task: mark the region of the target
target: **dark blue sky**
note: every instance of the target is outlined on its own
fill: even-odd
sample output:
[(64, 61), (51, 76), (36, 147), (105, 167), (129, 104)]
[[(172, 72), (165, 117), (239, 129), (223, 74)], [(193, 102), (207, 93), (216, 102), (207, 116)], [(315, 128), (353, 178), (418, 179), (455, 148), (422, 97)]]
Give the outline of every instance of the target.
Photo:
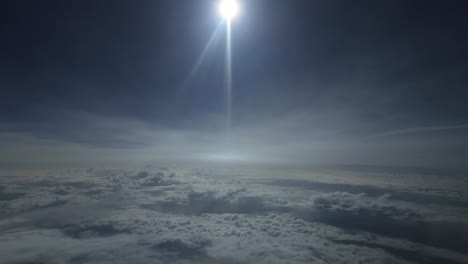
[[(233, 71), (234, 77), (232, 143), (235, 149), (281, 160), (282, 154), (305, 163), (323, 162), (430, 166), (437, 159), (439, 167), (460, 167), (468, 156), (468, 106), (468, 59), (467, 8), (463, 1), (379, 1), (244, 0), (242, 4), (242, 14), (233, 24)], [(160, 147), (179, 157), (181, 145), (192, 146), (181, 152), (204, 153), (213, 149), (223, 140), (225, 97), (223, 85), (224, 71), (224, 30), (219, 32), (197, 72), (189, 79), (190, 71), (221, 20), (216, 13), (216, 0), (191, 0), (125, 1), (121, 0), (43, 1), (4, 1), (0, 9), (1, 40), (0, 45), (0, 132), (13, 150), (17, 139), (21, 146), (36, 146), (27, 142), (38, 140), (41, 149), (44, 144), (76, 144), (90, 148), (139, 149), (151, 146)], [(259, 143), (252, 150), (252, 142)]]

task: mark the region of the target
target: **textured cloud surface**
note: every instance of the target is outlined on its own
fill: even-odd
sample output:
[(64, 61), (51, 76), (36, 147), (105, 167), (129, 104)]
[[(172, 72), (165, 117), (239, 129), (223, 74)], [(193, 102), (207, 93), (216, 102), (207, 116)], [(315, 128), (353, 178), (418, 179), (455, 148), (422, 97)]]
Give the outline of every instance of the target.
[[(75, 169), (63, 171), (42, 171), (2, 174), (0, 186), (0, 255), (3, 263), (466, 263), (468, 259), (466, 247), (468, 234), (466, 179), (426, 175), (391, 175), (384, 173), (329, 171), (297, 171), (286, 177), (283, 171), (246, 168), (220, 169), (191, 169), (159, 168), (149, 166), (139, 169)], [(404, 186), (400, 178), (406, 178)]]

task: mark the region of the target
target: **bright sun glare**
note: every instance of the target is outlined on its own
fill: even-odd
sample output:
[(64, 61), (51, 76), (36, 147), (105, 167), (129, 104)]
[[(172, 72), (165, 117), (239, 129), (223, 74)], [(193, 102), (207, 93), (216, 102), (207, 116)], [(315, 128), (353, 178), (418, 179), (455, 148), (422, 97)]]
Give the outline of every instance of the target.
[(219, 11), (222, 17), (229, 21), (237, 16), (239, 12), (239, 5), (237, 1), (233, 0), (222, 0), (219, 5)]

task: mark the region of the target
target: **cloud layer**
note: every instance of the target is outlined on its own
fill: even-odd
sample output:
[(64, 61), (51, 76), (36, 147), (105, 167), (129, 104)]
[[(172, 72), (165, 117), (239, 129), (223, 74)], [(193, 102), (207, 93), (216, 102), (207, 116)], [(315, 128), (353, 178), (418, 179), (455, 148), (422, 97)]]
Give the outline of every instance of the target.
[(35, 171), (8, 177), (5, 173), (0, 179), (0, 252), (5, 263), (43, 262), (48, 263), (166, 263), (356, 263), (465, 263), (468, 259), (466, 248), (468, 229), (466, 206), (465, 179), (427, 176), (423, 182), (414, 173), (406, 184), (389, 186), (392, 182), (402, 183), (395, 177), (389, 181), (387, 173), (375, 173), (367, 184), (355, 184), (366, 178), (365, 173), (348, 172), (345, 178), (338, 173), (306, 172), (307, 177), (300, 176), (284, 178), (283, 172), (276, 170), (255, 170), (242, 168), (222, 169), (158, 168), (150, 166), (141, 169), (82, 169)]

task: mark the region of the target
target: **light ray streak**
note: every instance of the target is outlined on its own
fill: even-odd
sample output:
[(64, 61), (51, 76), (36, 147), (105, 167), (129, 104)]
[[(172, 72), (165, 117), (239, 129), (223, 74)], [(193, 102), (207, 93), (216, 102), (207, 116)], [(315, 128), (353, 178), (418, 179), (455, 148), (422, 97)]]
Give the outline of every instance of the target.
[(187, 89), (193, 79), (201, 66), (208, 52), (213, 45), (222, 27), (223, 23), (221, 21), (217, 26), (203, 50), (197, 59), (196, 63), (193, 66), (187, 78), (184, 82), (179, 92), (181, 92)]
[(232, 52), (231, 45), (232, 47), (231, 38), (231, 24), (230, 20), (226, 20), (226, 53), (225, 78), (226, 100), (226, 131), (227, 145), (230, 141), (230, 135), (232, 123)]

